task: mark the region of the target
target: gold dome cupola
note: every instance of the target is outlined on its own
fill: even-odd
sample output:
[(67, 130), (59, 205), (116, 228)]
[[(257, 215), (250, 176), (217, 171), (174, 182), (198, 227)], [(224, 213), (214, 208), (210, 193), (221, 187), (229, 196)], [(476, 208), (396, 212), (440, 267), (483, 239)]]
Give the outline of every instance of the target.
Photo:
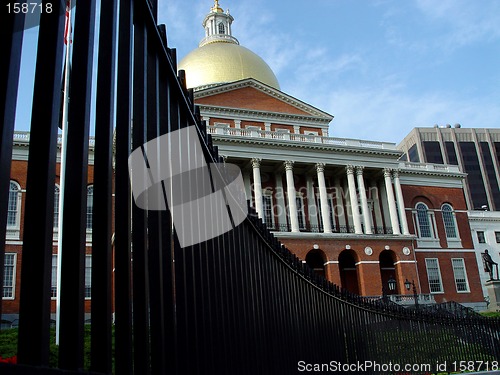
[(220, 6), (218, 0), (214, 0), (214, 6), (210, 10), (210, 11), (205, 18), (202, 24), (205, 30), (205, 37), (199, 44), (199, 48), (207, 44), (217, 42), (224, 42), (228, 43), (239, 44), (239, 42), (236, 38), (232, 36), (231, 29), (231, 25), (234, 19), (230, 14), (228, 8), (225, 13)]
[(239, 41), (232, 35), (231, 27), (233, 19), (228, 10), (224, 11), (219, 5), (219, 1), (215, 0), (213, 5), (202, 23), (205, 31), (205, 36), (201, 41), (198, 48), (192, 51), (180, 61), (178, 66), (179, 70), (185, 70), (187, 87), (196, 90), (250, 78), (254, 79), (279, 90), (279, 84), (275, 75), (271, 69), (262, 58), (250, 50), (240, 45)]

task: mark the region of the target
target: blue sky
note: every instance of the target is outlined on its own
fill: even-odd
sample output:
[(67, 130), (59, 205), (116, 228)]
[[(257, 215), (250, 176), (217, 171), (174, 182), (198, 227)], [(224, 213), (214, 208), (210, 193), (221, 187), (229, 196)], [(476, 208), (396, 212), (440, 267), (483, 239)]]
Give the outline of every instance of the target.
[[(423, 127), (460, 123), (463, 127), (500, 128), (500, 0), (316, 0), (312, 1), (286, 0), (266, 1), (220, 0), (220, 5), (225, 11), (228, 7), (234, 18), (233, 34), (242, 44), (262, 57), (274, 71), (283, 91), (335, 116), (330, 127), (331, 136), (387, 141), (398, 143), (416, 126)], [(159, 0), (159, 22), (167, 24), (169, 46), (177, 48), (179, 61), (188, 53), (197, 47), (204, 34), (201, 22), (213, 4), (213, 0)], [(17, 129), (28, 130), (30, 106), (29, 99), (30, 81), (34, 70), (32, 57), (23, 59)], [(33, 45), (36, 37), (35, 29), (29, 29), (26, 35), (25, 45)]]
[[(308, 1), (220, 0), (220, 5), (225, 11), (228, 7), (234, 18), (233, 34), (242, 44), (262, 57), (274, 71), (284, 92), (313, 105), (335, 116), (329, 129), (332, 136), (399, 142), (414, 126), (424, 127), (460, 123), (463, 127), (500, 128), (500, 2), (495, 0), (322, 0)], [(167, 24), (169, 46), (177, 48), (179, 60), (198, 45), (204, 34), (201, 22), (213, 4), (212, 0), (191, 0), (189, 7), (184, 0), (160, 1), (159, 21)]]

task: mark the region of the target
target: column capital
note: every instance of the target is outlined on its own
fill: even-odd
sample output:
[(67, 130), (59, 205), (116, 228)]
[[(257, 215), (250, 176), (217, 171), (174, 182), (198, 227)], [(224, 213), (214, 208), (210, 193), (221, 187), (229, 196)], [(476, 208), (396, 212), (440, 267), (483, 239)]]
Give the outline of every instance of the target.
[(260, 158), (252, 158), (251, 161), (252, 167), (255, 168), (260, 168), (261, 163), (262, 159)]
[(325, 163), (316, 163), (315, 166), (316, 170), (318, 173), (323, 172), (324, 172), (325, 167)]
[(285, 170), (291, 170), (289, 171), (293, 170), (293, 167), (294, 161), (288, 160), (284, 162)]
[(363, 171), (364, 167), (362, 166), (357, 166), (355, 167), (356, 173), (356, 175), (363, 175)]
[(399, 171), (398, 169), (394, 169), (392, 172), (393, 178), (399, 178)]
[(384, 168), (384, 177), (391, 177), (391, 175), (392, 169), (390, 168)]
[(347, 175), (354, 174), (354, 166), (352, 165), (348, 165), (345, 167)]

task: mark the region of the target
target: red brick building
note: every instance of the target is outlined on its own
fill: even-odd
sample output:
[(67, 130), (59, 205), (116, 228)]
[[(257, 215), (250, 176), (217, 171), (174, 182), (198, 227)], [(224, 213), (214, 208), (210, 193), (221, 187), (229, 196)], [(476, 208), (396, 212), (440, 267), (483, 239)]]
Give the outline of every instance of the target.
[[(11, 166), (11, 178), (9, 198), (9, 209), (7, 221), (7, 233), (6, 237), (3, 300), (3, 312), (2, 319), (15, 324), (18, 316), (21, 287), (21, 274), (23, 235), (22, 219), (24, 215), (29, 139), (29, 132), (15, 132), (14, 139), (13, 158)], [(90, 317), (91, 299), (91, 263), (92, 249), (91, 245), (92, 227), (92, 207), (93, 156), (91, 147), (89, 162), (87, 196), (87, 239), (85, 277), (86, 282), (85, 289), (85, 305), (87, 316)], [(54, 189), (55, 197), (54, 217), (53, 252), (52, 265), (52, 293), (51, 310), (55, 319), (57, 288), (57, 268), (59, 209), (60, 164), (56, 165), (56, 180)], [(44, 218), (40, 217), (40, 224), (44, 223)]]
[[(195, 89), (195, 99), (216, 145), (227, 162), (238, 165), (243, 173), (247, 197), (269, 229), (294, 253), (329, 280), (355, 293), (379, 297), (384, 291), (397, 303), (413, 303), (413, 291), (405, 289), (405, 281), (414, 282), (420, 303), (452, 301), (479, 308), (485, 305), (469, 223), (462, 181), (465, 176), (456, 165), (416, 163), (399, 160), (403, 154), (393, 143), (330, 137), (328, 131), (333, 116), (281, 91), (277, 79), (264, 61), (238, 43), (231, 33), (232, 16), (216, 4), (204, 20), (206, 35), (199, 47), (180, 62), (179, 67), (186, 70), (187, 84)], [(19, 303), (23, 229), (19, 224), (24, 208), (24, 198), (29, 133), (17, 133), (12, 165), (3, 298), (3, 318), (11, 321), (16, 319)], [(90, 312), (90, 275), (92, 204), (92, 149), (89, 162), (87, 259), (86, 276), (86, 312)], [(53, 274), (56, 275), (57, 229), (54, 236)], [(395, 280), (395, 290), (389, 290), (388, 280)], [(53, 277), (52, 285), (55, 294), (56, 281)]]

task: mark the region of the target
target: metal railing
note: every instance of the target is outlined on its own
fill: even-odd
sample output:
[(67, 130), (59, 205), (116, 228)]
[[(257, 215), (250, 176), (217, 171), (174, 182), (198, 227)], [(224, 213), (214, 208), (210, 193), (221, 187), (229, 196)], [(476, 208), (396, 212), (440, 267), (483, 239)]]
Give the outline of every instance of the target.
[[(497, 360), (500, 356), (500, 320), (471, 316), (457, 318), (435, 314), (431, 311), (415, 311), (353, 295), (326, 281), (278, 242), (253, 211), (238, 227), (210, 240), (181, 249), (170, 211), (144, 211), (132, 203), (128, 159), (132, 150), (157, 137), (194, 124), (197, 132), (191, 142), (200, 142), (205, 162), (222, 162), (193, 101), (193, 92), (185, 89), (182, 71), (177, 76), (175, 52), (167, 47), (165, 27), (156, 25), (156, 1), (109, 0), (101, 2), (96, 98), (91, 96), (95, 1), (80, 1), (76, 12), (68, 137), (69, 144), (64, 198), (62, 242), (60, 340), (57, 368), (49, 369), (50, 308), (54, 194), (63, 46), (64, 14), (61, 2), (53, 2), (53, 13), (40, 15), (37, 65), (45, 69), (36, 69), (23, 228), (22, 262), (17, 365), (0, 363), (1, 375), (38, 373), (53, 374), (82, 374), (85, 355), (84, 310), (86, 224), (85, 219), (89, 141), (90, 105), (96, 103), (92, 248), (92, 301), (90, 371), (95, 374), (284, 374), (296, 373), (302, 364), (338, 362), (345, 364), (371, 362), (399, 364)], [(3, 263), (13, 133), (21, 52), (23, 15), (19, 14), (1, 20), (4, 60), (10, 63), (0, 74), (1, 109), (0, 148), (0, 259)], [(217, 223), (224, 214), (206, 207), (198, 212), (209, 223)], [(114, 170), (112, 166), (113, 126), (116, 122)], [(174, 162), (182, 156), (171, 150), (168, 160)]]
[[(265, 223), (267, 229), (273, 232), (292, 232), (292, 228), (291, 224), (277, 223)], [(308, 233), (324, 233), (323, 226), (319, 224), (314, 224), (306, 223), (299, 226), (299, 232)], [(355, 229), (353, 225), (336, 225), (332, 227), (330, 233), (345, 234), (355, 234)], [(372, 235), (388, 235), (393, 234), (392, 228), (378, 227), (372, 227)]]

